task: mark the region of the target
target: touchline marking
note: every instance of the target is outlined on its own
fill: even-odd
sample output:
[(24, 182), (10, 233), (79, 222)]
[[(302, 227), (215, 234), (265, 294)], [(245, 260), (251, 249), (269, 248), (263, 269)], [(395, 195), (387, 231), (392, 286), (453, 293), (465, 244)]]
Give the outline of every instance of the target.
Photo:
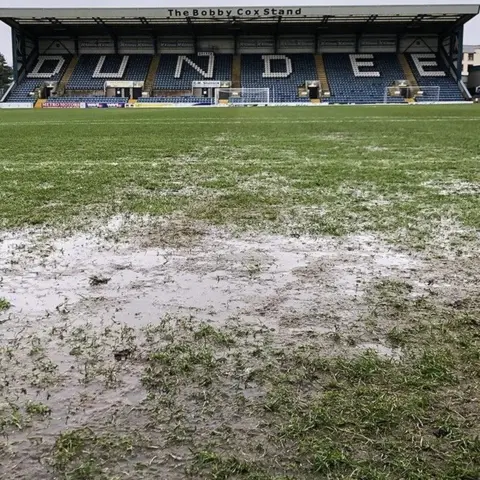
[[(115, 160), (85, 160), (81, 161), (77, 160), (61, 160), (51, 161), (47, 160), (31, 161), (22, 161), (21, 166), (17, 167), (19, 161), (13, 160), (0, 162), (0, 166), (7, 168), (11, 171), (18, 171), (25, 170), (25, 167), (31, 167), (31, 170), (40, 170), (44, 168), (66, 166), (72, 165), (78, 167), (78, 174), (80, 175), (94, 170), (85, 170), (84, 167), (113, 166), (121, 166), (136, 165), (140, 164), (150, 166), (150, 170), (155, 170), (156, 166), (151, 165), (152, 159), (126, 160), (117, 159)], [(163, 157), (158, 157), (155, 162), (161, 162), (161, 166), (169, 165), (172, 167), (182, 166), (187, 167), (189, 161), (185, 162), (180, 158)], [(194, 164), (199, 165), (207, 165), (212, 161), (217, 162), (219, 157), (204, 157), (200, 156), (195, 160)], [(228, 159), (225, 165), (217, 168), (229, 171), (228, 170), (231, 165), (243, 165), (243, 160), (239, 159)], [(377, 161), (388, 163), (394, 163), (402, 160), (406, 157), (383, 157)], [(266, 157), (260, 156), (258, 159), (263, 160), (267, 159), (269, 164), (279, 163), (284, 164), (283, 159), (272, 159), (266, 155)], [(354, 163), (358, 163), (358, 156), (343, 157), (342, 162), (346, 163), (350, 162)], [(438, 156), (422, 157), (425, 163), (431, 162), (438, 163)], [(338, 164), (337, 160), (327, 161), (321, 161), (322, 165), (329, 164)], [(405, 165), (415, 164), (415, 160), (410, 162), (404, 162)], [(378, 168), (388, 169), (391, 165), (386, 165)], [(318, 158), (312, 157), (311, 162), (317, 162)], [(211, 178), (206, 173), (206, 177)], [(304, 164), (309, 162), (303, 162)]]
[[(409, 123), (425, 121), (432, 122), (448, 122), (452, 120), (461, 121), (479, 121), (480, 117), (466, 118), (468, 117), (429, 117), (407, 118), (377, 117), (352, 117), (349, 119), (329, 119), (293, 120), (288, 118), (271, 120), (260, 117), (256, 119), (242, 119), (238, 120), (222, 119), (216, 119), (182, 120), (178, 119), (158, 120), (149, 118), (144, 120), (116, 120), (112, 127), (116, 125), (176, 125), (196, 125), (200, 124), (209, 125), (220, 124), (218, 125), (233, 124), (274, 124), (337, 124), (365, 122), (376, 123)], [(55, 120), (47, 121), (15, 122), (0, 122), (0, 126), (26, 126), (30, 125), (34, 126), (51, 125), (67, 127), (71, 125), (104, 125), (106, 121), (86, 120), (71, 120), (67, 122)]]

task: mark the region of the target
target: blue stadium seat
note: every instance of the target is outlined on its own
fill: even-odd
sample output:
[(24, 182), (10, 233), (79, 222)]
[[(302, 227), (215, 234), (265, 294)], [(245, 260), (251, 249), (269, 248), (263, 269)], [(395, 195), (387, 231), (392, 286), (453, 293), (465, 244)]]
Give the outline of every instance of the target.
[[(330, 103), (336, 103), (345, 104), (352, 103), (361, 104), (382, 103), (384, 99), (386, 87), (392, 85), (394, 81), (404, 79), (405, 75), (399, 62), (396, 54), (390, 53), (378, 53), (373, 55), (372, 61), (374, 66), (365, 68), (365, 71), (376, 71), (380, 73), (380, 76), (364, 77), (360, 76), (356, 76), (353, 70), (349, 54), (324, 54), (324, 62), (331, 93)], [(389, 103), (404, 103), (403, 98), (390, 98)]]
[[(177, 71), (179, 55), (171, 54), (161, 54), (159, 65), (154, 82), (154, 88), (158, 90), (188, 90), (192, 88), (192, 81), (209, 80), (227, 81), (231, 80), (232, 64), (232, 55), (222, 54), (214, 55), (214, 66), (212, 76), (206, 77), (187, 62), (183, 61), (181, 70)], [(208, 73), (209, 57), (201, 55), (186, 55), (186, 57), (203, 70), (203, 72)]]
[[(404, 79), (405, 75), (395, 53), (375, 53), (372, 58), (373, 66), (364, 68), (366, 72), (378, 71), (381, 76), (359, 76), (359, 71), (355, 72), (348, 54), (324, 54), (324, 63), (330, 86), (330, 103), (356, 103), (360, 104), (383, 103), (385, 94), (385, 88), (392, 85), (394, 81)], [(314, 80), (318, 77), (313, 54), (270, 55), (268, 78), (264, 76), (266, 68), (263, 56), (258, 54), (241, 55), (241, 86), (248, 88), (270, 88), (270, 102), (309, 102), (308, 98), (298, 96), (298, 88), (308, 80)], [(156, 90), (191, 90), (193, 80), (231, 80), (233, 56), (224, 54), (214, 55), (214, 69), (208, 72), (209, 54), (187, 55), (179, 69), (179, 55), (163, 54), (153, 83)], [(152, 55), (129, 55), (126, 61), (124, 55), (106, 55), (99, 78), (93, 78), (102, 55), (81, 55), (67, 86), (67, 90), (86, 91), (102, 90), (110, 72), (114, 74), (121, 70), (122, 61), (125, 67), (121, 80), (144, 81), (147, 77)], [(438, 66), (424, 67), (425, 73), (420, 73), (411, 54), (405, 55), (420, 86), (440, 86), (440, 101), (463, 101), (463, 96), (454, 78), (438, 56), (434, 58)], [(72, 57), (62, 56), (64, 63), (58, 72), (49, 76), (58, 63), (58, 56), (44, 56), (43, 64), (36, 74), (44, 74), (46, 78), (29, 78), (38, 62), (33, 64), (27, 75), (8, 95), (7, 101), (32, 103), (34, 99), (30, 94), (45, 81), (60, 81)], [(172, 97), (164, 96), (139, 99), (139, 102), (172, 103), (214, 103), (211, 99), (190, 96)], [(426, 89), (418, 101), (422, 102), (436, 100), (436, 91)], [(61, 97), (62, 101), (87, 102), (92, 98), (81, 94), (75, 97)], [(111, 103), (123, 102), (128, 99), (95, 97), (96, 100)], [(443, 72), (439, 75), (429, 75), (429, 68)], [(403, 103), (403, 98), (389, 98), (389, 102)], [(198, 70), (209, 73), (207, 77)], [(286, 74), (286, 68), (292, 69)], [(233, 99), (233, 103), (242, 101)], [(286, 63), (285, 56), (291, 64)]]
[[(310, 102), (308, 98), (298, 96), (298, 87), (304, 85), (305, 81), (317, 79), (317, 74), (315, 60), (313, 54), (288, 54), (287, 56), (291, 61), (292, 72), (288, 77), (264, 78), (265, 66), (265, 62), (261, 55), (257, 54), (246, 54), (241, 56), (241, 86), (247, 88), (270, 88), (270, 101), (286, 103), (297, 102)], [(271, 68), (271, 73), (278, 73), (282, 75), (286, 68), (286, 63), (281, 54), (280, 58), (271, 60), (270, 64)]]
[(190, 96), (175, 96), (167, 97), (163, 96), (161, 97), (157, 97), (139, 98), (138, 101), (140, 103), (182, 103), (205, 104), (213, 104), (214, 100), (210, 98)]
[[(81, 55), (75, 69), (66, 87), (67, 90), (103, 90), (105, 82), (109, 77), (93, 78), (96, 68), (100, 61), (101, 55)], [(128, 55), (128, 59), (124, 73), (124, 75), (115, 79), (127, 81), (145, 81), (151, 61), (152, 55)], [(120, 72), (124, 55), (106, 55), (101, 72), (105, 74)]]
[[(438, 66), (429, 68), (429, 67), (423, 68), (427, 74), (431, 70), (441, 71), (445, 73), (445, 76), (437, 76), (421, 75), (417, 68), (411, 54), (406, 54), (407, 58), (418, 84), (421, 86), (436, 86), (440, 87), (439, 98), (440, 101), (463, 101), (464, 99), (455, 79), (450, 74), (450, 73), (439, 56), (435, 56), (434, 59)], [(431, 89), (426, 89), (423, 96), (418, 100), (424, 102), (435, 101), (439, 93), (429, 90)]]
[[(28, 74), (30, 74), (36, 66), (37, 62), (34, 63), (27, 74), (12, 90), (9, 94), (6, 100), (8, 102), (25, 103), (34, 103), (34, 98), (30, 93), (34, 92), (36, 88), (40, 87), (45, 81), (59, 81), (62, 77), (70, 61), (71, 57), (67, 56), (61, 56), (64, 60), (63, 66), (57, 74), (51, 75), (45, 78), (28, 78)], [(47, 75), (49, 72), (53, 72), (55, 67), (58, 63), (56, 59), (60, 56), (50, 56), (53, 60), (49, 60), (49, 56), (43, 56), (46, 58), (38, 73)]]
[(103, 103), (112, 104), (123, 103), (127, 103), (129, 99), (126, 97), (113, 97), (97, 96), (94, 95), (90, 96), (76, 97), (78, 96), (70, 97), (60, 97), (52, 98), (49, 100), (53, 102), (70, 103)]

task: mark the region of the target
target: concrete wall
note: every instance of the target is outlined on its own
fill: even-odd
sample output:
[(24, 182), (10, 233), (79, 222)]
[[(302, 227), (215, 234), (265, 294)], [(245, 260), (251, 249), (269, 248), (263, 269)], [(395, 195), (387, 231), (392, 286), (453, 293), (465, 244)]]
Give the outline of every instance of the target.
[(154, 40), (152, 37), (144, 36), (139, 36), (137, 37), (119, 37), (118, 42), (118, 53), (127, 55), (128, 54), (154, 54), (155, 52)]
[[(320, 35), (315, 45), (315, 35), (280, 35), (277, 40), (273, 35), (240, 35), (237, 40), (238, 53), (243, 54), (259, 53), (266, 54), (274, 54), (276, 49), (279, 54), (301, 53), (354, 53), (357, 47), (357, 39), (355, 35)], [(160, 54), (191, 54), (196, 53), (193, 36), (161, 36), (156, 39), (146, 36), (124, 36), (118, 38), (118, 54), (155, 54), (155, 47)], [(362, 35), (358, 44), (358, 53), (371, 53), (388, 52), (395, 53), (397, 45), (396, 35)], [(231, 36), (206, 36), (197, 38), (197, 51), (212, 51), (216, 53), (235, 54), (235, 37)], [(46, 37), (38, 39), (39, 54), (66, 55), (75, 53), (75, 39), (66, 37), (60, 38), (50, 38)], [(78, 39), (79, 54), (115, 54), (115, 46), (112, 38), (105, 37), (82, 37)], [(438, 41), (437, 36), (406, 36), (400, 42), (401, 52), (418, 53), (437, 51)], [(475, 60), (480, 65), (480, 49)]]
[(275, 53), (275, 39), (273, 35), (271, 36), (240, 36), (238, 40), (238, 53), (243, 54), (251, 54), (260, 53), (271, 54)]
[(40, 38), (38, 43), (39, 49), (39, 55), (49, 55), (47, 54), (56, 55), (69, 55), (75, 53), (75, 47), (74, 40), (68, 37), (62, 38)]
[(438, 52), (438, 36), (405, 36), (400, 42), (400, 51), (403, 53), (407, 52), (410, 53), (417, 53)]
[(480, 66), (475, 66), (473, 67), (472, 67), (468, 76), (467, 85), (468, 89), (474, 89), (479, 86), (480, 86)]
[(480, 46), (479, 46), (472, 52), (467, 52), (463, 53), (462, 72), (462, 76), (468, 76), (469, 72), (469, 67), (478, 66), (480, 66)]

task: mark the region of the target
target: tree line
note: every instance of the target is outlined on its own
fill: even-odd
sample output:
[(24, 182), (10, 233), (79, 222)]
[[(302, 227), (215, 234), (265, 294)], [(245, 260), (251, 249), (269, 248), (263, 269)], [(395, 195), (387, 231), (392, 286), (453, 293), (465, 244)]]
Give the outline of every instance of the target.
[(13, 80), (13, 72), (12, 67), (10, 67), (7, 63), (5, 58), (3, 54), (0, 53), (0, 91), (5, 90)]

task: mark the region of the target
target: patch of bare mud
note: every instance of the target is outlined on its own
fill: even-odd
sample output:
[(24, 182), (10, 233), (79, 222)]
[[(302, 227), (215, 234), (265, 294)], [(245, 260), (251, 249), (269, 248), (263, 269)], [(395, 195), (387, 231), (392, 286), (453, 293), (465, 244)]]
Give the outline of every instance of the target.
[[(400, 316), (381, 315), (391, 307), (382, 305), (383, 292), (394, 292), (406, 299), (438, 298), (438, 302), (459, 302), (466, 291), (480, 281), (471, 259), (435, 260), (403, 252), (370, 235), (356, 235), (344, 238), (317, 238), (234, 234), (185, 223), (116, 217), (99, 229), (98, 235), (79, 233), (60, 239), (45, 230), (3, 233), (0, 238), (0, 295), (12, 305), (0, 313), (0, 427), (4, 440), (0, 448), (5, 460), (0, 468), (0, 476), (8, 471), (10, 478), (52, 479), (52, 471), (61, 472), (56, 478), (70, 478), (64, 471), (53, 441), (67, 430), (111, 426), (116, 431), (142, 432), (145, 436), (144, 452), (154, 448), (148, 458), (143, 454), (135, 460), (151, 473), (135, 478), (185, 478), (178, 459), (189, 457), (188, 441), (211, 441), (210, 434), (222, 440), (222, 429), (238, 436), (239, 446), (253, 435), (261, 436), (254, 421), (249, 427), (244, 408), (266, 394), (256, 379), (258, 364), (272, 346), (279, 349), (309, 344), (327, 356), (343, 353), (355, 354), (369, 349), (387, 358), (401, 358), (402, 350), (388, 345), (388, 333), (403, 322)], [(98, 431), (87, 431), (88, 442), (100, 442)], [(372, 310), (380, 312), (372, 324)], [(206, 340), (219, 348), (211, 351)], [(375, 297), (370, 293), (382, 285)]]
[[(23, 325), (32, 324), (41, 319), (43, 324), (55, 325), (60, 310), (74, 313), (75, 322), (80, 324), (87, 320), (98, 323), (110, 321), (137, 327), (157, 322), (166, 315), (191, 316), (220, 326), (240, 317), (247, 323), (266, 325), (288, 338), (306, 323), (309, 329), (320, 331), (334, 323), (342, 330), (354, 328), (365, 307), (362, 300), (366, 286), (374, 280), (392, 276), (409, 279), (422, 261), (401, 253), (369, 236), (354, 236), (341, 240), (327, 239), (289, 238), (277, 236), (255, 236), (236, 238), (220, 231), (199, 237), (196, 242), (172, 246), (170, 236), (191, 238), (199, 233), (192, 228), (171, 230), (159, 228), (157, 232), (136, 241), (110, 241), (82, 233), (65, 239), (36, 239), (31, 235), (5, 235), (1, 244), (0, 268), (3, 276), (3, 290), (12, 304), (9, 314), (23, 317)], [(95, 285), (91, 282), (93, 275), (107, 279), (106, 283)], [(294, 325), (292, 318), (298, 318), (298, 325)]]
[[(480, 230), (472, 227), (466, 227), (459, 219), (453, 207), (449, 212), (435, 221), (429, 227), (432, 240), (425, 245), (425, 254), (429, 257), (440, 259), (443, 258), (447, 261), (455, 261), (455, 267), (466, 263), (469, 267), (461, 269), (462, 275), (475, 271), (475, 265), (478, 265), (478, 252), (480, 248)], [(408, 235), (408, 232), (403, 233)]]
[[(15, 329), (38, 324), (54, 326), (66, 311), (71, 314), (72, 322), (80, 325), (87, 321), (100, 326), (108, 321), (136, 328), (157, 322), (166, 315), (195, 318), (219, 326), (239, 320), (246, 325), (265, 325), (287, 340), (314, 332), (321, 334), (332, 330), (361, 337), (366, 334), (360, 321), (369, 305), (364, 299), (366, 290), (377, 281), (388, 278), (415, 282), (419, 289), (427, 283), (422, 277), (432, 267), (419, 256), (402, 252), (372, 236), (358, 235), (340, 239), (249, 235), (237, 238), (226, 232), (205, 229), (180, 222), (159, 222), (153, 225), (146, 219), (137, 219), (136, 234), (128, 231), (131, 222), (122, 217), (113, 217), (101, 231), (101, 236), (78, 234), (65, 238), (50, 238), (43, 232), (3, 233), (0, 244), (0, 267), (2, 294), (13, 306), (2, 314), (16, 319), (5, 323)], [(95, 276), (106, 279), (105, 283), (96, 284), (90, 280)]]
[(447, 196), (452, 195), (480, 195), (480, 184), (473, 182), (468, 182), (461, 180), (439, 181), (431, 181), (422, 182), (422, 186), (433, 189), (437, 191), (439, 195)]

